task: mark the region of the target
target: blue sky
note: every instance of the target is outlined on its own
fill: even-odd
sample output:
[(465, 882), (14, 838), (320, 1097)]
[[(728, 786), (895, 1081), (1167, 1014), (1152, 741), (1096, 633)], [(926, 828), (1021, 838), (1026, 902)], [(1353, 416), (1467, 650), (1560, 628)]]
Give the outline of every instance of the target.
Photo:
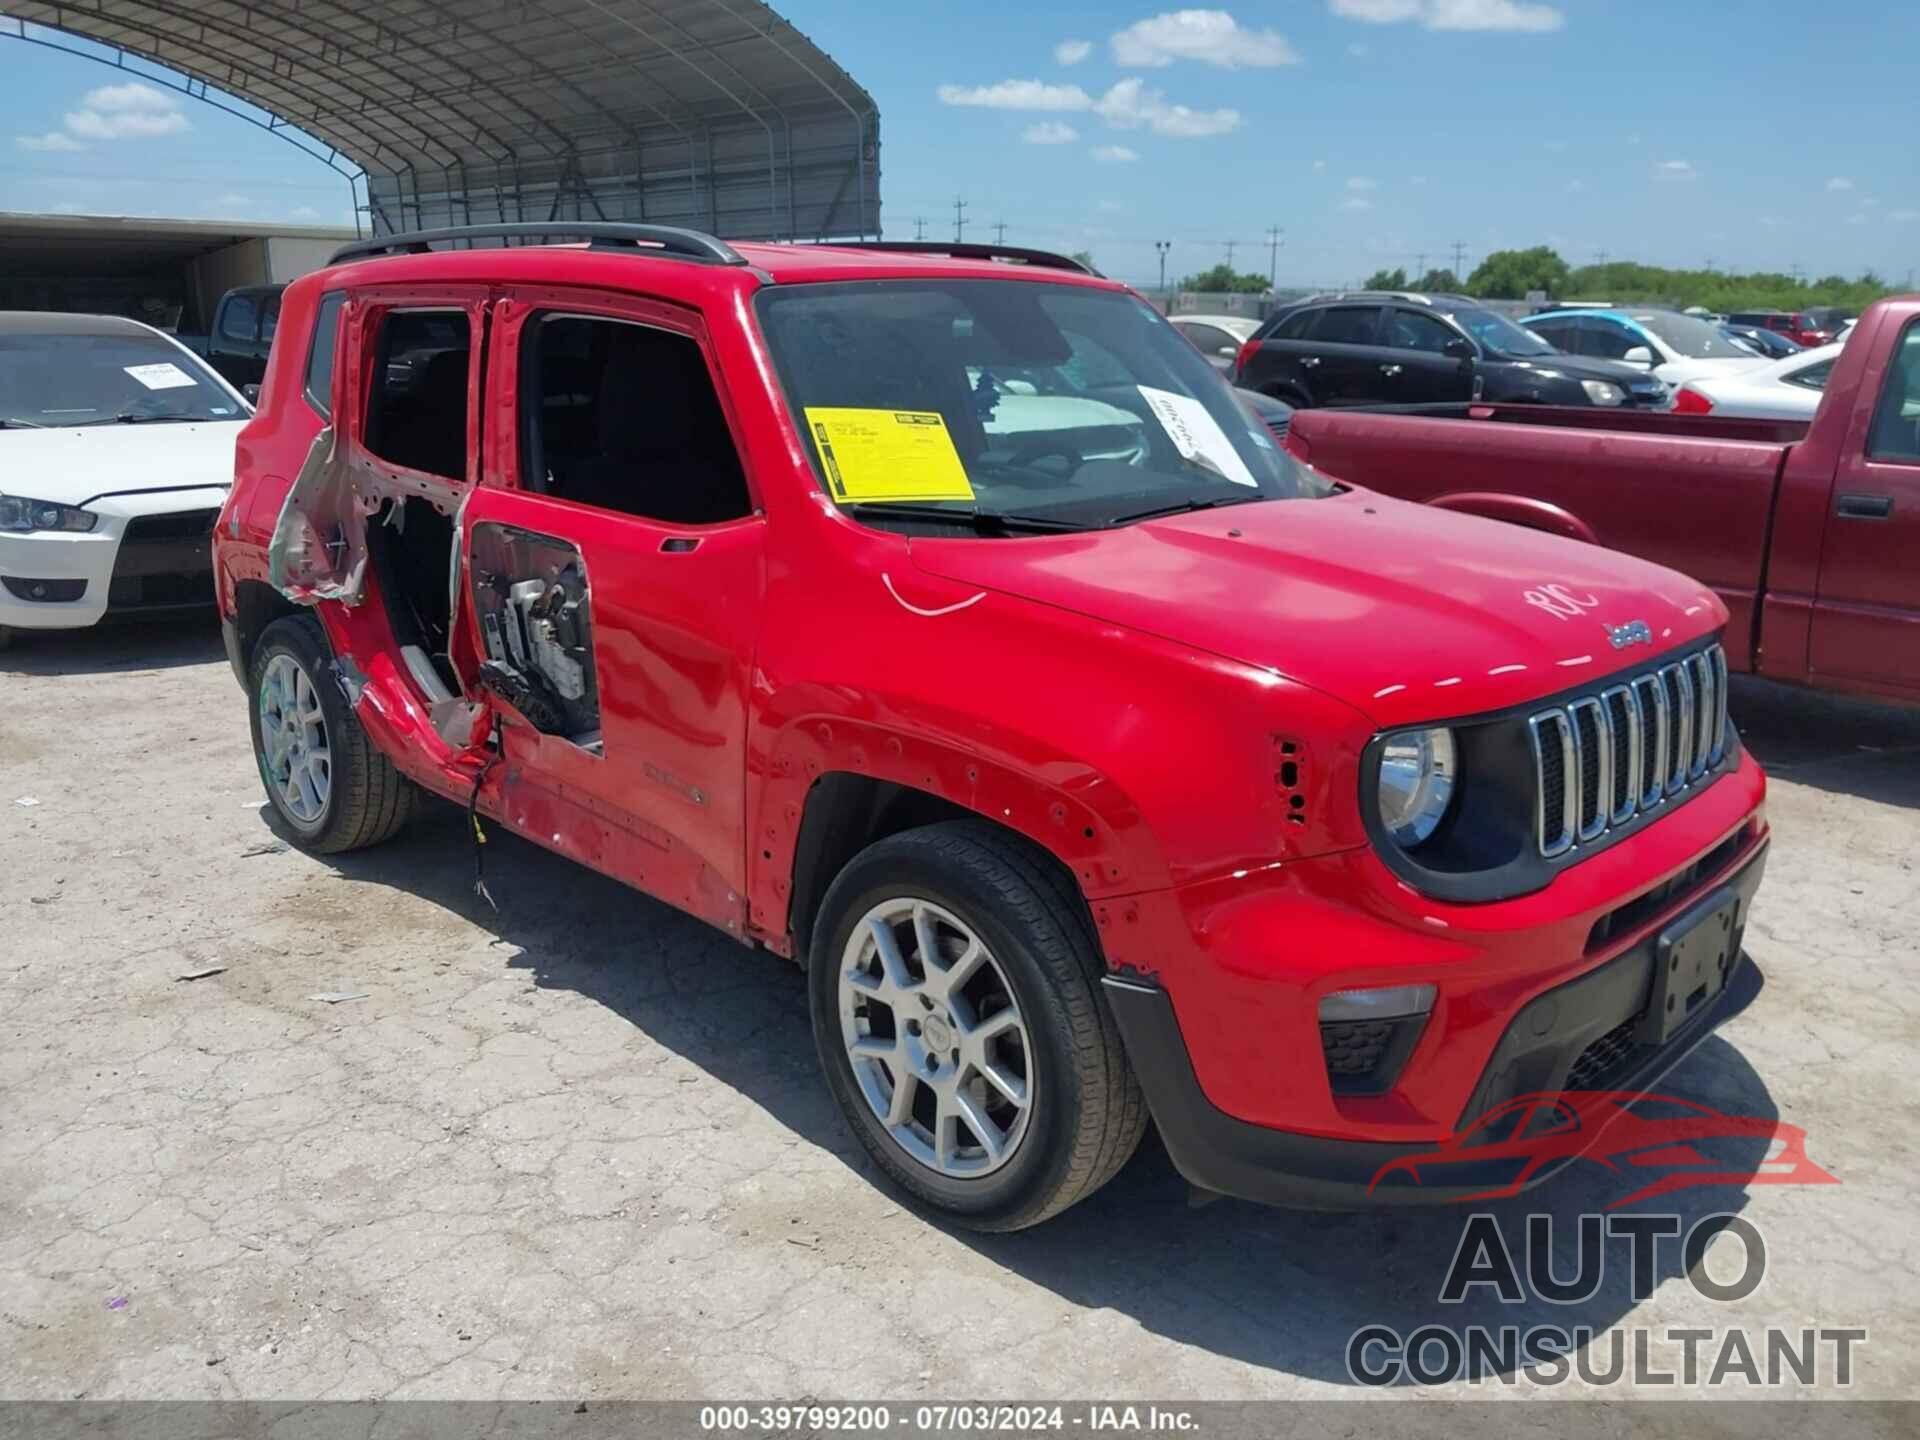
[[(776, 6), (868, 87), (882, 110), (883, 209), (889, 236), (952, 235), (955, 196), (967, 199), (968, 238), (991, 238), (1003, 219), (1007, 242), (1090, 250), (1108, 272), (1150, 282), (1156, 274), (1155, 240), (1171, 240), (1170, 275), (1219, 262), (1233, 239), (1237, 268), (1267, 270), (1269, 227), (1281, 226), (1280, 283), (1344, 284), (1382, 265), (1450, 264), (1458, 241), (1470, 266), (1490, 249), (1549, 242), (1576, 264), (1601, 254), (1673, 265), (1856, 274), (1870, 266), (1897, 282), (1920, 262), (1919, 8), (1892, 0), (1720, 0), (1290, 0), (1199, 11), (1083, 4), (873, 6), (872, 0), (776, 0)], [(0, 39), (0, 208), (346, 221), (346, 182), (278, 139), (189, 99), (163, 103), (115, 89), (125, 78), (87, 61)]]

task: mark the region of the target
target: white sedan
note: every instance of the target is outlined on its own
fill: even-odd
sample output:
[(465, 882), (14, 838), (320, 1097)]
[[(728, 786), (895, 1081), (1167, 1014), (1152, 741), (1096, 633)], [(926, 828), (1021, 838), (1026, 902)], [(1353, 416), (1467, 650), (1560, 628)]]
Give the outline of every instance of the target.
[(1700, 376), (1685, 383), (1675, 394), (1672, 408), (1679, 413), (1712, 414), (1716, 416), (1810, 420), (1818, 407), (1834, 364), (1844, 347), (1840, 342), (1806, 350), (1788, 358), (1732, 375)]
[(1169, 317), (1170, 323), (1202, 353), (1216, 368), (1226, 372), (1233, 371), (1239, 350), (1261, 325), (1260, 319), (1240, 316), (1201, 314), (1182, 314)]
[(233, 480), (236, 436), (252, 412), (240, 394), (183, 345), (154, 328), (119, 317), (0, 311), (0, 648), (18, 631), (91, 627), (108, 613), (185, 611), (210, 607), (213, 597), (209, 543), (212, 525)]

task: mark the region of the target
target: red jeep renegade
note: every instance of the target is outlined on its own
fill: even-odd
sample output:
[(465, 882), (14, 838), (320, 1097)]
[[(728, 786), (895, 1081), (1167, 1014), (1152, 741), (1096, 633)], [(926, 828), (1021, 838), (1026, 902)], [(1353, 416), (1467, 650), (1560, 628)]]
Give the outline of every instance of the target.
[(580, 224), (430, 232), (360, 242), (291, 287), (214, 546), (224, 630), (272, 807), (301, 846), (332, 853), (390, 838), (426, 791), (806, 966), (821, 1065), (848, 1122), (880, 1166), (922, 1204), (979, 1229), (1030, 1226), (1096, 1190), (1128, 1160), (1151, 1114), (1180, 1170), (1203, 1189), (1327, 1208), (1447, 1197), (1446, 1189), (1368, 1185), (1518, 1093), (1649, 1083), (1758, 989), (1739, 945), (1768, 844), (1762, 773), (1727, 722), (1721, 603), (1684, 576), (1594, 547), (1335, 485), (1283, 454), (1211, 366), (1136, 294), (1054, 255), (981, 246), (738, 244), (662, 227)]

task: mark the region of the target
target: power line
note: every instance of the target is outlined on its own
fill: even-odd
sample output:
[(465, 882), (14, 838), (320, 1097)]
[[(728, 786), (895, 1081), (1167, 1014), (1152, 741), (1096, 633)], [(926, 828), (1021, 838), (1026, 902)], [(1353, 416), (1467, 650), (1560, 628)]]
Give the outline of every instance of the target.
[(966, 223), (964, 213), (968, 206), (968, 202), (962, 198), (956, 197), (953, 203), (955, 214), (955, 227), (954, 240), (956, 244), (962, 242), (964, 230)]

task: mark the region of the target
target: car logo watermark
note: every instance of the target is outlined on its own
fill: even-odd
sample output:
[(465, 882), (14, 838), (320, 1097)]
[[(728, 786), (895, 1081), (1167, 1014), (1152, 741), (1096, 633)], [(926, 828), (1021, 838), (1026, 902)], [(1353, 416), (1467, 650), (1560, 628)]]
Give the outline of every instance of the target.
[[(1401, 1156), (1379, 1167), (1368, 1190), (1412, 1186), (1435, 1192), (1441, 1203), (1469, 1203), (1512, 1196), (1579, 1159), (1617, 1174), (1624, 1183), (1642, 1182), (1605, 1208), (1616, 1209), (1684, 1189), (1710, 1185), (1837, 1184), (1839, 1180), (1807, 1156), (1805, 1130), (1776, 1120), (1729, 1115), (1681, 1097), (1636, 1091), (1555, 1091), (1522, 1095), (1495, 1105), (1430, 1150)], [(1730, 1156), (1719, 1152), (1731, 1148), (1751, 1153)]]

